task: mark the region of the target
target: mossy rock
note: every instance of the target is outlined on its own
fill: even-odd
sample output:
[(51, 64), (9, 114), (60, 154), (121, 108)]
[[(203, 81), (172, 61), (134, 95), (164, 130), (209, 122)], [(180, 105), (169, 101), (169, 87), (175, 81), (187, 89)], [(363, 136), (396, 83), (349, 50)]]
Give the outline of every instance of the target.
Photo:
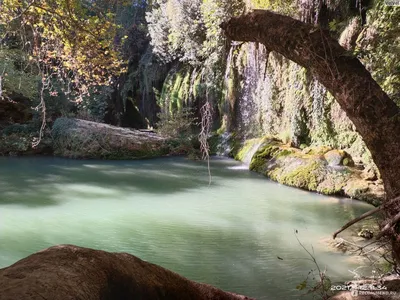
[(264, 138), (261, 145), (255, 153), (252, 158), (250, 164), (250, 169), (259, 172), (263, 172), (263, 167), (265, 163), (272, 159), (278, 159), (279, 157), (283, 157), (291, 155), (295, 151), (294, 149), (285, 147), (279, 139), (268, 137)]
[(318, 156), (322, 156), (326, 153), (332, 150), (332, 148), (328, 146), (319, 146), (315, 147), (308, 147), (303, 149), (302, 152), (303, 153), (309, 155)]
[(316, 191), (323, 177), (323, 162), (318, 160), (304, 160), (299, 158), (296, 160), (302, 160), (294, 163), (298, 165), (297, 166), (288, 171), (285, 170), (278, 175), (276, 170), (269, 172), (270, 177), (274, 179), (283, 184), (296, 187), (303, 189), (312, 191)]
[(171, 150), (171, 143), (168, 143), (168, 139), (162, 137), (152, 132), (147, 131), (133, 130), (113, 126), (105, 124), (77, 119), (60, 118), (55, 121), (52, 132), (55, 154), (66, 157), (79, 158), (121, 159), (131, 159), (157, 157), (170, 154)]
[(251, 140), (246, 140), (243, 144), (243, 145), (236, 154), (235, 157), (235, 159), (243, 162), (245, 159), (245, 158), (253, 148), (261, 142), (261, 139), (249, 139)]
[(326, 152), (324, 155), (325, 160), (327, 161), (330, 166), (354, 166), (354, 162), (350, 155), (346, 151), (340, 150), (333, 150)]
[(369, 183), (361, 178), (361, 173), (358, 169), (349, 167), (354, 164), (350, 156), (344, 150), (333, 150), (329, 147), (325, 147), (309, 148), (305, 151), (289, 147), (276, 140), (266, 140), (258, 149), (254, 155), (249, 166), (250, 170), (260, 173), (273, 180), (283, 184), (328, 195), (346, 196), (364, 201), (373, 205), (378, 205), (383, 197), (383, 187), (370, 182)]
[(343, 170), (336, 170), (327, 166), (326, 165), (327, 171), (323, 179), (318, 186), (317, 190), (316, 191), (325, 195), (344, 195), (343, 187), (344, 187), (347, 181), (350, 177), (351, 175), (352, 174), (345, 169)]

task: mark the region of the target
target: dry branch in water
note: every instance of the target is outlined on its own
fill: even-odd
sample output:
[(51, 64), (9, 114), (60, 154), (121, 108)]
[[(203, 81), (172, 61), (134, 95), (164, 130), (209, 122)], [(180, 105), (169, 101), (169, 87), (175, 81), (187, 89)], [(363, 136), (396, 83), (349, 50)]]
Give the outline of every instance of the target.
[(350, 221), (343, 226), (333, 234), (333, 239), (335, 239), (337, 235), (349, 227), (370, 216), (382, 210), (383, 209), (383, 205), (379, 207), (369, 211), (354, 219)]

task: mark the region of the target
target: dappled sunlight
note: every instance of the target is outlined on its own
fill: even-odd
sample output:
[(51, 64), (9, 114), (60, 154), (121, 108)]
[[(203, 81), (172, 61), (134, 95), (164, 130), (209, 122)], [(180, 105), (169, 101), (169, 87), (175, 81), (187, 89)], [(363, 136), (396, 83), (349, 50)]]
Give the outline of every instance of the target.
[(59, 193), (63, 193), (63, 196), (66, 195), (69, 197), (83, 196), (87, 199), (93, 198), (97, 199), (99, 197), (106, 197), (115, 196), (119, 194), (115, 189), (105, 188), (98, 185), (78, 184), (54, 184), (53, 186)]

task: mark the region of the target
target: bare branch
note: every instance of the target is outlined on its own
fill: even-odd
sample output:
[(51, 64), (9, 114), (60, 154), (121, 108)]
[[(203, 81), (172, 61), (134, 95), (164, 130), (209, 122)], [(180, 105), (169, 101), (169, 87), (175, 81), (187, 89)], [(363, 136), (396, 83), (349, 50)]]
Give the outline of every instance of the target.
[(379, 207), (374, 209), (367, 212), (356, 218), (352, 220), (347, 223), (333, 234), (333, 239), (335, 239), (337, 235), (349, 227), (370, 216), (380, 211), (385, 207), (381, 206)]

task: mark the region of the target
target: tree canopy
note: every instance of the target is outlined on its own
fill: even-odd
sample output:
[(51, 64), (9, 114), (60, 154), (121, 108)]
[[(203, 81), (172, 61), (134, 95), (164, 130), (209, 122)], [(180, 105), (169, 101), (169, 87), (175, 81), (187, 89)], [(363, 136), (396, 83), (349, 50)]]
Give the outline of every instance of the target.
[[(25, 62), (24, 69), (41, 76), (43, 85), (48, 84), (47, 78), (57, 78), (62, 80), (66, 83), (65, 88), (69, 90), (77, 89), (84, 93), (88, 92), (90, 86), (95, 85), (108, 84), (113, 80), (113, 76), (120, 74), (124, 69), (119, 49), (125, 37), (118, 34), (119, 27), (116, 23), (114, 10), (119, 1), (88, 1), (66, 0), (3, 0), (0, 7), (0, 23), (1, 43), (4, 47), (24, 50), (25, 56)], [(4, 72), (6, 77), (8, 72)]]

